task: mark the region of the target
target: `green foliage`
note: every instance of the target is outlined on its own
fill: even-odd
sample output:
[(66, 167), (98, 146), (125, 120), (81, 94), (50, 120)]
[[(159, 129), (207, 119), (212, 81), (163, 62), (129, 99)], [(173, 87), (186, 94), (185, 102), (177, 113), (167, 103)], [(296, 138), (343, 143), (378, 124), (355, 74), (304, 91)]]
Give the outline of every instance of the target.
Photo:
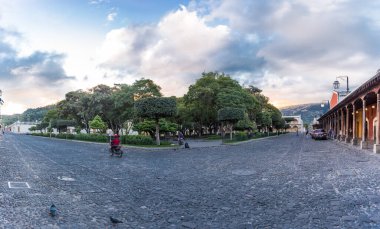
[[(133, 126), (133, 130), (137, 131), (140, 133), (144, 132), (149, 133), (152, 138), (154, 138), (154, 134), (156, 130), (156, 122), (151, 120), (144, 120), (144, 121), (137, 123), (136, 122)], [(164, 119), (160, 119), (159, 122), (159, 129), (160, 133), (174, 132), (178, 129), (178, 125), (175, 123), (170, 122)]]
[(160, 146), (159, 128), (159, 124), (158, 122), (160, 118), (168, 117), (172, 117), (175, 116), (177, 111), (176, 106), (176, 101), (174, 97), (147, 97), (149, 98), (144, 98), (137, 101), (136, 101), (135, 105), (136, 113), (138, 117), (145, 118), (154, 119), (156, 122), (156, 144)]
[(152, 138), (148, 136), (140, 135), (124, 135), (126, 136), (121, 136), (121, 140), (122, 144), (140, 145), (154, 145), (154, 142)]
[(57, 109), (53, 109), (48, 111), (47, 111), (43, 118), (42, 122), (49, 123), (51, 120), (58, 119), (58, 111)]
[(75, 139), (75, 135), (74, 134), (60, 133), (55, 136), (56, 138), (65, 139)]
[(2, 121), (5, 126), (10, 125), (14, 123), (19, 120), (20, 114), (15, 114), (13, 115), (2, 115), (3, 120)]
[(90, 121), (89, 126), (90, 124), (90, 128), (98, 130), (104, 130), (106, 128), (106, 124), (104, 123), (99, 115), (96, 115), (92, 121)]
[(92, 134), (72, 134), (62, 133), (58, 134), (42, 133), (32, 133), (33, 136), (51, 137), (56, 138), (65, 139), (69, 139), (82, 141), (99, 142), (103, 142), (105, 143), (109, 141), (107, 136), (106, 135)]
[(29, 131), (36, 131), (37, 129), (37, 127), (35, 126), (33, 126), (29, 128)]
[(149, 98), (144, 98), (137, 101), (136, 100), (135, 107), (137, 116), (143, 118), (148, 118), (156, 120), (160, 119), (158, 118), (170, 117), (175, 115), (177, 110), (176, 109), (176, 102), (175, 98), (171, 97), (147, 97)]
[(225, 121), (235, 123), (240, 120), (244, 119), (244, 113), (243, 109), (239, 108), (235, 108), (227, 107), (218, 110), (218, 120), (221, 121)]
[(190, 117), (185, 121), (198, 123), (199, 129), (203, 126), (217, 126), (218, 122), (217, 117), (217, 112), (221, 105), (218, 106), (218, 95), (222, 89), (227, 89), (234, 90), (232, 89), (240, 90), (241, 88), (238, 82), (232, 79), (227, 75), (216, 72), (210, 72), (206, 73), (202, 73), (202, 77), (197, 80), (195, 84), (189, 87), (189, 91), (185, 94), (184, 99), (184, 103), (189, 114), (187, 117)]
[(239, 131), (235, 133), (234, 137), (236, 141), (241, 141), (248, 140), (248, 136), (247, 133), (242, 131)]
[(76, 140), (86, 141), (97, 142), (107, 142), (109, 141), (108, 136), (104, 135), (96, 134), (76, 134), (74, 138)]
[(245, 114), (244, 119), (240, 120), (236, 123), (235, 128), (237, 130), (249, 130), (254, 131), (258, 128), (257, 127), (255, 122), (250, 120), (247, 114)]
[(93, 111), (90, 106), (91, 96), (89, 92), (85, 92), (80, 90), (70, 92), (65, 95), (65, 100), (58, 102), (57, 107), (58, 112), (60, 117), (65, 119), (76, 120), (76, 125), (79, 126), (84, 127), (89, 134), (89, 122), (95, 115)]
[(46, 106), (37, 108), (32, 108), (25, 110), (21, 116), (20, 114), (20, 121), (37, 121), (35, 120), (41, 121), (45, 115), (49, 110), (55, 109), (55, 105), (50, 105)]
[(142, 78), (142, 79), (135, 81), (133, 85), (132, 84), (133, 93), (133, 97), (135, 101), (143, 98), (156, 97), (161, 97), (162, 95), (160, 91), (161, 89), (161, 87), (156, 84), (151, 80)]

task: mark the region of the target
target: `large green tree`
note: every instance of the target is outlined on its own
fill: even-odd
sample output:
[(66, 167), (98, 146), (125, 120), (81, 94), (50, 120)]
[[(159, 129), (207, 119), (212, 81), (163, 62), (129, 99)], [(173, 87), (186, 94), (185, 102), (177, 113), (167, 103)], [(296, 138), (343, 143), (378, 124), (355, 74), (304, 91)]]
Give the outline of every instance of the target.
[(197, 80), (195, 84), (190, 86), (188, 93), (184, 97), (184, 104), (188, 107), (190, 115), (188, 116), (192, 117), (192, 121), (198, 124), (198, 134), (201, 135), (202, 133), (202, 127), (205, 126), (209, 128), (209, 130), (213, 129), (216, 130), (218, 126), (217, 112), (220, 106), (218, 108), (218, 95), (223, 89), (238, 90), (242, 88), (239, 83), (223, 73), (213, 72), (209, 72), (207, 73), (202, 73), (202, 77)]
[(57, 103), (57, 108), (60, 117), (67, 119), (71, 119), (76, 120), (78, 126), (82, 128), (84, 127), (89, 134), (90, 130), (89, 125), (89, 121), (92, 120), (95, 115), (90, 106), (90, 97), (91, 97), (90, 93), (80, 90), (76, 90), (78, 91), (73, 91), (69, 92), (65, 95), (65, 99)]
[(141, 118), (145, 118), (152, 119), (155, 121), (156, 125), (156, 141), (157, 145), (160, 145), (160, 141), (159, 120), (160, 118), (171, 117), (175, 116), (177, 111), (176, 106), (176, 102), (175, 98), (171, 97), (147, 97), (149, 98), (144, 98), (137, 101), (136, 100), (135, 107), (137, 116)]
[(244, 110), (240, 108), (236, 108), (226, 107), (227, 108), (222, 108), (218, 110), (218, 120), (224, 122), (226, 122), (228, 128), (229, 126), (230, 128), (230, 138), (232, 141), (232, 135), (234, 124), (236, 124), (239, 120), (243, 120), (244, 118)]

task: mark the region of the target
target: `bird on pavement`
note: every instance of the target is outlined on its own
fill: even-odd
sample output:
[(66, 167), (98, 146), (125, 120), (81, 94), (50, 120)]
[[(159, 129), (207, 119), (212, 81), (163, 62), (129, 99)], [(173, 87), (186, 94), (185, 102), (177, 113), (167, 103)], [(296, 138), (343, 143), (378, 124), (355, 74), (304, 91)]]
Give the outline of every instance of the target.
[(117, 219), (110, 216), (110, 219), (113, 224), (123, 223), (123, 222)]
[(50, 214), (52, 217), (56, 216), (57, 210), (56, 206), (53, 204), (52, 204), (50, 208)]

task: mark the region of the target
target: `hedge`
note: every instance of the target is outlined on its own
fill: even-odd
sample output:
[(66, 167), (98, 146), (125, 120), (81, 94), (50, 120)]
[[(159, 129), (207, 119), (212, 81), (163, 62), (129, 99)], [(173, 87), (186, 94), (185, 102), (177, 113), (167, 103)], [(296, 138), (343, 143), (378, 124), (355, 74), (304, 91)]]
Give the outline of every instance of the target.
[(248, 140), (248, 134), (245, 132), (236, 132), (234, 136), (235, 138), (235, 140), (240, 141)]
[(149, 136), (137, 135), (124, 135), (126, 136), (121, 136), (121, 143), (123, 144), (140, 145), (153, 145), (155, 144), (154, 140), (150, 137)]
[[(62, 139), (70, 139), (84, 141), (99, 142), (103, 142), (105, 143), (110, 141), (106, 135), (92, 134), (68, 134), (64, 133), (54, 134), (52, 132), (51, 137)], [(50, 137), (50, 133), (32, 133), (33, 136), (39, 136), (46, 137)]]

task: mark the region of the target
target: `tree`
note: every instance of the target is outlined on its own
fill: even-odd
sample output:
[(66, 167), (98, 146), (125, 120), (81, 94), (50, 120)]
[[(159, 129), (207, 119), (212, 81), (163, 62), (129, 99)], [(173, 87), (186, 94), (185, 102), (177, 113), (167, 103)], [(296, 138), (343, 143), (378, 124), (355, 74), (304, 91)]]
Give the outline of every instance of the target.
[[(140, 132), (138, 133), (144, 132), (148, 133), (152, 138), (155, 138), (156, 125), (155, 121), (151, 120), (144, 120), (144, 121), (137, 123), (133, 125), (133, 130)], [(159, 122), (159, 127), (160, 133), (165, 133), (169, 132), (173, 133), (174, 132), (178, 129), (178, 125), (174, 123), (168, 121), (164, 119), (160, 119)]]
[(114, 129), (112, 130), (116, 133), (119, 131), (128, 120), (132, 120), (134, 117), (134, 95), (135, 91), (133, 87), (129, 85), (125, 84), (117, 84), (115, 87), (111, 97), (112, 100), (114, 105), (111, 112), (110, 113), (110, 117), (112, 118), (114, 125)]
[(160, 91), (161, 89), (161, 87), (156, 84), (151, 80), (142, 78), (142, 79), (135, 81), (132, 86), (134, 97), (133, 97), (135, 101), (143, 98), (154, 97), (161, 97), (162, 95)]
[(96, 131), (98, 132), (99, 130), (104, 131), (106, 127), (106, 124), (104, 123), (99, 115), (96, 115), (92, 121), (90, 121), (90, 128), (98, 130)]
[(100, 84), (90, 89), (89, 106), (91, 109), (87, 112), (100, 116), (101, 118), (108, 125), (104, 128), (108, 127), (112, 129), (115, 133), (117, 133), (120, 127), (115, 123), (114, 110), (114, 101), (112, 97), (113, 93), (115, 89), (105, 85)]
[(144, 98), (137, 101), (136, 100), (135, 107), (137, 116), (141, 118), (147, 118), (152, 119), (155, 121), (156, 125), (156, 141), (157, 145), (160, 145), (159, 123), (159, 119), (162, 118), (169, 117), (173, 117), (176, 113), (177, 111), (176, 106), (176, 102), (175, 98), (171, 97), (147, 97), (149, 98)]
[(244, 115), (244, 119), (240, 120), (236, 123), (235, 128), (237, 130), (247, 130), (251, 132), (251, 131), (255, 131), (257, 128), (256, 124), (255, 122), (250, 120), (248, 116), (249, 115), (245, 113)]
[(58, 102), (57, 107), (58, 112), (60, 117), (65, 119), (76, 120), (77, 126), (84, 127), (87, 133), (90, 133), (89, 122), (96, 115), (93, 111), (90, 106), (90, 97), (91, 97), (90, 93), (80, 90), (69, 92), (65, 95), (65, 100)]
[(223, 122), (227, 122), (227, 125), (230, 124), (230, 138), (232, 141), (232, 137), (233, 125), (239, 121), (240, 120), (244, 119), (244, 113), (243, 109), (239, 108), (234, 108), (226, 107), (228, 108), (223, 108), (218, 110), (218, 120)]
[(211, 130), (213, 127), (215, 131), (218, 126), (218, 122), (217, 111), (221, 108), (218, 104), (218, 95), (222, 89), (238, 90), (242, 88), (237, 81), (230, 78), (230, 76), (216, 72), (209, 72), (207, 73), (202, 73), (202, 77), (197, 80), (195, 84), (190, 86), (188, 93), (184, 97), (184, 103), (189, 110), (190, 116), (193, 120), (187, 120), (194, 122), (199, 128), (198, 133), (202, 136), (202, 127), (207, 126)]
[(247, 91), (252, 94), (255, 95), (257, 95), (261, 93), (262, 91), (262, 90), (252, 85), (249, 85), (248, 89), (247, 87), (246, 90)]

